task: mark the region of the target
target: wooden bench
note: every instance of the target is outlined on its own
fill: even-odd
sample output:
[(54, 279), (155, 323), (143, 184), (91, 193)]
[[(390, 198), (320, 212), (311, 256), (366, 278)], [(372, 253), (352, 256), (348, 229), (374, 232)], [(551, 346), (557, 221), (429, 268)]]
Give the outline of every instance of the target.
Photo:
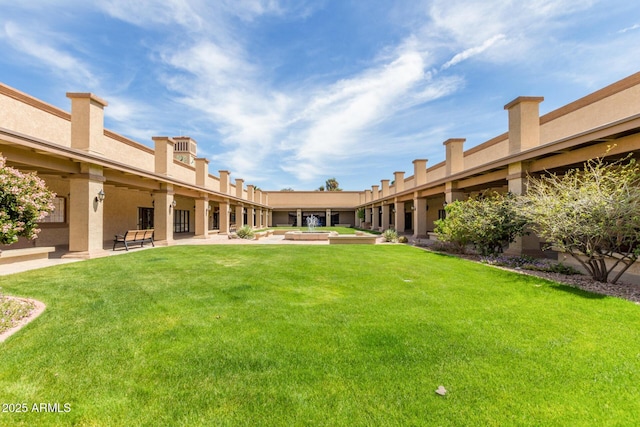
[(155, 246), (153, 239), (154, 229), (149, 229), (145, 230), (129, 230), (123, 235), (116, 235), (114, 240), (113, 251), (118, 243), (123, 243), (126, 250), (129, 251), (129, 245), (134, 244), (140, 243), (140, 247), (143, 247), (144, 243), (151, 243), (153, 247)]

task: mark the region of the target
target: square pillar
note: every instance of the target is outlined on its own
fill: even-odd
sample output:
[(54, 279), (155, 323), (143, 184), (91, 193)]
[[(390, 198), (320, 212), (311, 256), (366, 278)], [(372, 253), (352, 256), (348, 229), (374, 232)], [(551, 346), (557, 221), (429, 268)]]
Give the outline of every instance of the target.
[(173, 166), (175, 141), (171, 138), (164, 136), (152, 137), (155, 145), (154, 155), (155, 165), (155, 173), (168, 176), (171, 176), (171, 171)]
[(247, 223), (250, 227), (254, 228), (256, 224), (255, 225), (255, 220), (254, 215), (255, 211), (253, 207), (251, 206), (250, 206), (246, 208), (247, 214)]
[(302, 211), (301, 209), (297, 209), (296, 222), (296, 226), (298, 227), (302, 227)]
[(209, 160), (205, 158), (195, 158), (196, 176), (196, 185), (203, 187), (205, 187), (207, 178), (209, 174)]
[(404, 202), (400, 201), (396, 198), (394, 202), (395, 216), (395, 230), (399, 233), (403, 233), (405, 230), (405, 206)]
[(423, 237), (427, 237), (427, 199), (414, 196), (414, 200), (413, 202), (414, 208), (413, 215), (414, 231), (413, 238)]
[(389, 180), (387, 179), (383, 179), (385, 180), (381, 180), (381, 188), (382, 196), (383, 198), (388, 196), (389, 194)]
[(224, 194), (229, 194), (229, 180), (230, 172), (226, 170), (219, 170), (219, 172), (220, 192)]
[(230, 205), (228, 201), (219, 202), (219, 234), (229, 234), (230, 218)]
[(378, 230), (380, 226), (380, 222), (379, 207), (374, 205), (372, 209), (372, 224), (371, 229), (376, 231)]
[(383, 231), (389, 228), (390, 224), (390, 205), (386, 204), (384, 204), (381, 209), (382, 209), (382, 219), (380, 227), (381, 227), (382, 231)]
[(372, 201), (376, 200), (380, 198), (379, 190), (379, 186), (377, 185), (372, 185)]
[(240, 205), (235, 206), (236, 226), (236, 231), (240, 228), (245, 225), (244, 222), (244, 207)]
[(331, 209), (326, 209), (326, 224), (324, 224), (328, 227), (332, 226), (331, 221)]
[(404, 191), (404, 176), (405, 172), (397, 171), (395, 172), (394, 173), (394, 181), (395, 193), (399, 193), (403, 191)]
[(445, 185), (445, 203), (451, 203), (457, 200), (465, 200), (465, 193), (458, 189), (458, 182), (446, 182)]
[(536, 147), (540, 145), (540, 127), (539, 104), (545, 99), (542, 97), (518, 97), (503, 107), (508, 110), (509, 120), (509, 129), (508, 133), (509, 141), (509, 154), (515, 154)]
[(163, 185), (164, 189), (154, 192), (154, 242), (159, 245), (171, 245), (174, 240), (173, 235), (174, 213), (174, 205), (173, 207), (174, 198), (173, 185)]
[(239, 199), (243, 199), (243, 186), (244, 180), (239, 178), (235, 180), (236, 193), (235, 196)]
[(203, 196), (195, 200), (195, 237), (204, 239), (208, 238), (208, 223), (209, 205), (209, 201), (207, 196)]
[[(104, 238), (103, 233), (104, 219), (103, 208), (105, 203), (118, 203), (114, 200), (109, 200), (109, 193), (103, 189), (105, 180), (102, 167), (89, 164), (80, 164), (81, 173), (70, 177), (69, 229), (69, 257), (91, 258), (104, 251)], [(97, 196), (102, 190), (105, 194), (104, 201), (100, 202)]]
[(427, 183), (427, 171), (426, 169), (427, 159), (417, 159), (413, 161), (414, 169), (414, 186), (416, 187)]
[(77, 149), (96, 154), (104, 154), (105, 150), (104, 125), (104, 108), (109, 104), (100, 98), (90, 93), (67, 93), (66, 96), (71, 99), (71, 147)]
[[(528, 235), (516, 238), (516, 242), (510, 243), (504, 254), (516, 256), (520, 255), (541, 256), (542, 252), (540, 246), (540, 241), (537, 235), (533, 233)], [(526, 189), (528, 168), (528, 164), (521, 162), (509, 164), (507, 177), (508, 183), (508, 190), (515, 195), (521, 195), (526, 193)]]
[(464, 171), (464, 155), (463, 146), (466, 139), (462, 138), (452, 138), (444, 142), (446, 154), (445, 167), (445, 174), (448, 176)]

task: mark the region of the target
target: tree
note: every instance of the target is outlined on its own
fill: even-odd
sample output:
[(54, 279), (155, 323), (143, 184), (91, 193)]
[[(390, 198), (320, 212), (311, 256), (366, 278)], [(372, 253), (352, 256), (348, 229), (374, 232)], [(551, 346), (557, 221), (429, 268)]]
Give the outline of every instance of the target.
[(282, 192), (293, 192), (294, 190), (293, 188), (287, 187), (280, 190)]
[(34, 173), (23, 173), (11, 167), (6, 166), (6, 159), (0, 156), (0, 244), (11, 244), (17, 241), (20, 236), (31, 239), (35, 239), (40, 231), (37, 227), (37, 222), (41, 220), (54, 209), (53, 202), (55, 195), (47, 189), (45, 183)]
[(333, 177), (326, 180), (325, 185), (326, 191), (343, 191), (341, 190), (343, 189), (339, 188), (339, 184), (335, 177)]
[(631, 157), (607, 164), (600, 158), (586, 162), (582, 169), (573, 169), (561, 176), (549, 174), (536, 178), (530, 176), (526, 195), (521, 196), (522, 209), (532, 223), (533, 230), (544, 240), (575, 258), (596, 281), (607, 282), (610, 274), (616, 268), (620, 266), (620, 270), (610, 283), (616, 283), (624, 272), (637, 260), (640, 253), (640, 167)]
[(495, 192), (491, 193), (484, 193), (480, 196), (463, 201), (456, 201), (445, 206), (446, 218), (437, 221), (435, 230), (438, 234), (440, 239), (455, 244), (462, 251), (467, 244), (473, 244), (480, 254), (487, 255), (501, 253), (508, 244), (514, 242), (516, 238), (526, 234), (527, 219), (518, 210), (515, 197), (510, 193), (502, 194)]

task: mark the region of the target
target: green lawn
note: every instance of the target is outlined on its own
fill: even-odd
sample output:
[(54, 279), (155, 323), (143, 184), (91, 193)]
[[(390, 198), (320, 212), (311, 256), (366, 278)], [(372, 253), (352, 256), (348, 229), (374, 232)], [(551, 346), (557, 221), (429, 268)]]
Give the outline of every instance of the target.
[[(286, 246), (237, 245), (159, 248), (2, 277), (0, 283), (4, 293), (35, 298), (47, 303), (47, 311), (0, 347), (0, 425), (191, 426), (235, 425), (258, 426), (496, 425), (567, 426), (636, 425), (640, 424), (640, 306), (623, 300), (593, 295), (571, 288), (402, 245)], [(36, 403), (67, 405), (68, 413), (9, 413), (10, 405), (25, 403), (30, 412)], [(441, 384), (449, 391), (445, 397), (433, 393)]]

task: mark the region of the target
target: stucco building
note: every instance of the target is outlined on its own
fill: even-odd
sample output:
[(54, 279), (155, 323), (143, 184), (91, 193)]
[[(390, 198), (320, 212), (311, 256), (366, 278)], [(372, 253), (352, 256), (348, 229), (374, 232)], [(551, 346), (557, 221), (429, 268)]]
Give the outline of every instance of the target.
[[(170, 245), (183, 234), (205, 239), (212, 233), (228, 233), (231, 227), (247, 224), (257, 228), (288, 224), (303, 224), (307, 215), (318, 216), (323, 225), (345, 225), (377, 229), (393, 228), (416, 237), (427, 238), (434, 228), (434, 221), (442, 216), (444, 204), (487, 189), (522, 193), (527, 175), (581, 166), (584, 161), (605, 155), (620, 156), (640, 150), (640, 72), (542, 116), (538, 113), (543, 97), (518, 97), (504, 106), (509, 119), (506, 132), (465, 151), (463, 136), (443, 141), (446, 161), (432, 165), (425, 159), (414, 159), (408, 171), (389, 172), (388, 179), (382, 179), (364, 191), (323, 192), (302, 192), (262, 191), (223, 170), (209, 171), (209, 160), (197, 156), (197, 142), (187, 136), (152, 136), (153, 148), (104, 128), (104, 110), (108, 102), (91, 93), (67, 93), (72, 109), (67, 112), (0, 83), (0, 151), (9, 165), (25, 171), (36, 171), (57, 195), (55, 212), (42, 224), (40, 237), (34, 241), (21, 240), (7, 249), (35, 246), (64, 247), (70, 257), (96, 257), (112, 244), (113, 236), (129, 229), (154, 228), (157, 244)], [(515, 253), (538, 252), (541, 244), (534, 236), (520, 241), (508, 249)], [(365, 219), (359, 219), (355, 212), (364, 209)], [(102, 191), (104, 200), (97, 197)]]

